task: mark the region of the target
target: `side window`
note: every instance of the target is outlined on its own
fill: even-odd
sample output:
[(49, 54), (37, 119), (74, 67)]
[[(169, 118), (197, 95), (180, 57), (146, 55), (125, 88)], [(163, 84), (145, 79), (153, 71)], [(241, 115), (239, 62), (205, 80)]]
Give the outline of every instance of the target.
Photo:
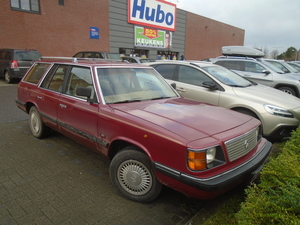
[(156, 66), (155, 69), (166, 79), (174, 80), (173, 78), (174, 72), (177, 66), (178, 65), (166, 64), (160, 64)]
[(84, 54), (84, 58), (93, 58), (93, 53), (89, 52), (87, 52)]
[(233, 70), (244, 71), (243, 64), (243, 62), (239, 61), (233, 61), (229, 60), (227, 61), (217, 61), (216, 64), (220, 65), (228, 69)]
[[(67, 81), (66, 94), (74, 96), (85, 99), (85, 97), (79, 96), (76, 95), (76, 89), (79, 87), (88, 87), (92, 89), (92, 93), (94, 93), (93, 83), (92, 79), (92, 75), (90, 71), (90, 68), (82, 67), (73, 67), (71, 70), (68, 82)], [(93, 96), (90, 97), (93, 98)]]
[(24, 78), (24, 81), (36, 84), (38, 83), (43, 75), (46, 71), (50, 65), (51, 64), (41, 63), (36, 63), (30, 70)]
[(4, 58), (4, 59), (8, 60), (12, 60), (12, 55), (10, 51), (6, 51)]
[(81, 52), (77, 54), (73, 57), (82, 58), (84, 57), (82, 52)]
[(95, 53), (95, 56), (93, 57), (98, 58), (104, 58), (104, 56), (99, 52), (100, 53)]
[(245, 71), (247, 72), (258, 73), (262, 73), (264, 72), (262, 71), (266, 69), (257, 63), (255, 62), (245, 62)]
[(194, 68), (186, 66), (180, 66), (179, 68), (178, 81), (182, 82), (199, 86), (202, 86), (202, 83), (205, 81), (211, 81), (211, 80), (207, 75), (200, 71)]
[(4, 59), (5, 51), (0, 51), (0, 60), (3, 60)]
[(47, 76), (44, 80), (41, 86), (42, 87), (51, 90), (59, 92), (62, 92), (63, 88), (64, 79), (66, 71), (68, 68), (68, 66), (66, 65), (58, 65), (53, 67), (52, 67)]

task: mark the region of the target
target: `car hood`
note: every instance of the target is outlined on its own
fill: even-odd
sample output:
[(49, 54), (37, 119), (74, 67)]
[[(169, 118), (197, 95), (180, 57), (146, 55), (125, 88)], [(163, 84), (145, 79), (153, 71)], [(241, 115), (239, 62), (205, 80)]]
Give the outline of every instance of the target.
[(147, 121), (150, 123), (160, 127), (191, 141), (210, 136), (235, 128), (253, 119), (253, 118), (224, 108), (182, 98), (174, 98), (176, 99), (164, 100), (156, 100), (144, 102), (138, 102), (123, 104), (116, 104), (110, 105), (115, 109)]
[(300, 99), (296, 97), (283, 92), (274, 88), (258, 84), (258, 85), (242, 88), (236, 88), (238, 87), (233, 88), (234, 91), (236, 95), (243, 99), (252, 101), (257, 103), (264, 104), (269, 104), (287, 109), (294, 109), (300, 107)]

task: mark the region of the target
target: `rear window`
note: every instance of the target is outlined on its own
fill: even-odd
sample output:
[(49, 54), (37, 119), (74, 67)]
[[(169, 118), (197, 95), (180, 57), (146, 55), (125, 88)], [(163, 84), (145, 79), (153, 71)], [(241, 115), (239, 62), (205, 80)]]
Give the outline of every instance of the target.
[(24, 78), (24, 81), (36, 84), (38, 84), (39, 81), (48, 68), (51, 64), (45, 63), (35, 63), (37, 64), (33, 65)]
[(37, 51), (32, 51), (26, 50), (22, 51), (18, 50), (19, 51), (15, 51), (15, 60), (22, 61), (35, 61), (40, 59), (41, 58), (41, 54)]

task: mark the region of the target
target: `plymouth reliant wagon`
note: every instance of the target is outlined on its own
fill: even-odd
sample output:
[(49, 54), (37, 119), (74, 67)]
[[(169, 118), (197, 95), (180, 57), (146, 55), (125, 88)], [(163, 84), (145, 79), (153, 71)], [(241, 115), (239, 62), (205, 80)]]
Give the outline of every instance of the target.
[(87, 147), (108, 157), (111, 161), (109, 170), (112, 183), (120, 193), (128, 199), (140, 202), (148, 202), (154, 200), (159, 194), (163, 184), (183, 193), (188, 196), (203, 199), (211, 199), (221, 194), (242, 182), (250, 182), (260, 170), (271, 149), (271, 143), (262, 138), (260, 122), (255, 118), (224, 108), (182, 98), (152, 67), (142, 65), (103, 61), (81, 61), (74, 58), (72, 60), (62, 59), (46, 59), (35, 62), (22, 79), (18, 87), (18, 97), (16, 101), (18, 107), (29, 114), (29, 126), (34, 137), (41, 138), (45, 136), (50, 129), (56, 130)]

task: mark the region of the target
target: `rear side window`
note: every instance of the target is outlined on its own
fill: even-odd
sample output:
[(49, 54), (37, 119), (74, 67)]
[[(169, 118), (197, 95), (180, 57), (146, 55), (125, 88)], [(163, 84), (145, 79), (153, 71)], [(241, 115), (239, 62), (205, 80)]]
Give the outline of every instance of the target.
[(166, 64), (161, 64), (163, 65), (158, 65), (154, 68), (166, 79), (174, 80), (173, 77), (175, 70), (177, 66), (178, 65)]
[(23, 50), (25, 51), (21, 51), (17, 50), (19, 51), (15, 51), (15, 55), (14, 59), (20, 61), (35, 61), (40, 59), (41, 58), (41, 54), (37, 51), (29, 51)]
[(216, 61), (218, 62), (214, 63), (222, 66), (228, 69), (233, 70), (244, 71), (243, 61), (242, 63), (242, 61), (238, 61), (234, 60), (235, 61), (228, 60), (230, 61)]
[(4, 51), (0, 51), (0, 60), (6, 59), (3, 57), (5, 57), (5, 53), (7, 52)]
[(30, 70), (24, 78), (24, 81), (31, 83), (37, 84), (50, 65), (51, 64), (43, 63), (36, 63)]

